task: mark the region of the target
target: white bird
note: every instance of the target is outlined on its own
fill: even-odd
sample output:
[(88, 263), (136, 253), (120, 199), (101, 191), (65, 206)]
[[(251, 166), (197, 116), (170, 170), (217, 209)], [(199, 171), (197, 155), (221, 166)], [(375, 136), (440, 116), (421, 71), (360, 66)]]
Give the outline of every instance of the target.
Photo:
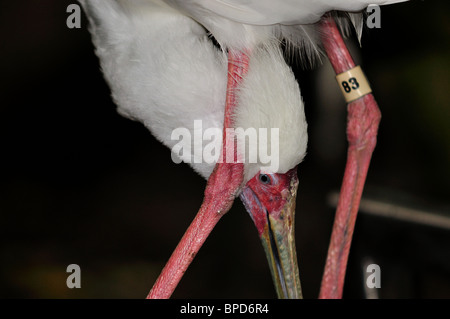
[[(296, 0), (273, 1), (262, 0), (80, 0), (90, 21), (90, 29), (104, 75), (120, 114), (143, 123), (157, 139), (174, 151), (174, 158), (179, 157), (205, 178), (209, 180), (202, 208), (149, 295), (158, 298), (170, 296), (187, 267), (217, 221), (230, 207), (234, 197), (240, 196), (255, 223), (264, 246), (279, 297), (301, 297), (293, 230), (295, 203), (298, 181), (296, 171), (306, 152), (307, 140), (307, 126), (299, 87), (290, 68), (285, 62), (280, 45), (282, 39), (302, 50), (310, 58), (319, 52), (320, 33), (316, 24), (327, 11), (336, 10), (356, 12), (366, 7), (369, 3), (384, 4), (402, 1), (360, 0), (322, 0), (318, 1)], [(263, 137), (258, 129), (279, 129), (278, 140), (269, 138), (266, 144), (246, 142), (246, 153), (237, 152), (238, 160), (228, 164), (205, 160), (206, 146), (224, 152), (232, 150), (222, 137), (214, 139), (208, 144), (182, 139), (174, 133), (179, 128), (187, 129), (191, 136), (202, 136), (209, 129), (215, 130), (229, 128), (256, 129), (258, 141)], [(279, 150), (276, 165), (269, 165), (260, 155), (255, 162), (249, 154), (261, 154), (261, 147), (268, 155)], [(357, 15), (351, 15), (351, 19), (358, 29), (361, 23)], [(213, 43), (211, 34), (219, 45)]]

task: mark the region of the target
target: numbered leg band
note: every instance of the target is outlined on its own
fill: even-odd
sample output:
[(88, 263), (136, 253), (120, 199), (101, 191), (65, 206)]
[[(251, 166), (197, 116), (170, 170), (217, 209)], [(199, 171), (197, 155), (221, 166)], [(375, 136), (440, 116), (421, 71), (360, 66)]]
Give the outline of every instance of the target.
[(338, 83), (345, 98), (348, 103), (353, 101), (359, 98), (372, 92), (369, 84), (360, 66), (355, 66), (355, 67), (337, 75), (336, 78)]

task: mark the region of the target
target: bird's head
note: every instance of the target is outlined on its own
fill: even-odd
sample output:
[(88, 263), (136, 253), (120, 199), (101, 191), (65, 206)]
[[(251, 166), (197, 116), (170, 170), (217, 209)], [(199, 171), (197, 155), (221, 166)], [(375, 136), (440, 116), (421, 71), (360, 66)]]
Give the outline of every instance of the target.
[(300, 281), (299, 276), (295, 246), (294, 224), (296, 196), (298, 184), (297, 169), (295, 168), (285, 173), (261, 174), (255, 175), (246, 185), (242, 191), (240, 197), (244, 205), (254, 221), (260, 237), (267, 257), (274, 282), (279, 298), (293, 298), (297, 299), (301, 297)]
[[(242, 154), (244, 161), (244, 184), (240, 197), (256, 226), (267, 256), (279, 298), (301, 298), (301, 292), (295, 245), (294, 226), (295, 207), (298, 182), (297, 167), (305, 155), (307, 142), (307, 126), (299, 87), (291, 70), (286, 64), (278, 46), (261, 48), (252, 52), (248, 72), (243, 80), (238, 93), (238, 106), (235, 112), (234, 125), (243, 129), (254, 128), (258, 131), (258, 143), (252, 143), (248, 137), (243, 144), (246, 148)], [(258, 154), (257, 160), (252, 161), (251, 154)], [(267, 139), (262, 135), (268, 134)]]

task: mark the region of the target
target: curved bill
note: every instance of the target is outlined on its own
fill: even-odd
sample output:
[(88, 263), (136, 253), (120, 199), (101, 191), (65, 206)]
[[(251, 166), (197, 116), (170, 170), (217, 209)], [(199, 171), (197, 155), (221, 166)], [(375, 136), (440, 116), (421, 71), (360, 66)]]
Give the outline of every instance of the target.
[[(265, 191), (260, 188), (253, 187), (248, 184), (244, 187), (240, 197), (251, 216), (258, 230), (267, 257), (277, 294), (279, 299), (295, 299), (302, 298), (301, 286), (299, 276), (295, 243), (294, 224), (296, 196), (298, 184), (298, 180), (296, 175), (290, 176), (285, 188), (281, 187), (280, 196), (273, 196), (265, 203), (266, 198), (260, 193)], [(278, 199), (278, 205), (273, 205), (274, 198)]]

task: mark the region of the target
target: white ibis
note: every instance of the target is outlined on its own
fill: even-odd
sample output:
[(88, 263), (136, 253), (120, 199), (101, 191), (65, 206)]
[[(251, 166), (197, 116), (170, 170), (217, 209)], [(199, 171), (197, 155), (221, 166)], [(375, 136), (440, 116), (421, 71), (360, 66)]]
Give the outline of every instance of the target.
[[(321, 38), (336, 72), (341, 73), (354, 67), (333, 21), (323, 17), (326, 12), (336, 10), (356, 12), (366, 7), (370, 3), (385, 4), (401, 1), (363, 0), (330, 0), (318, 1), (296, 0), (272, 1), (204, 0), (80, 0), (90, 21), (90, 29), (102, 69), (120, 113), (125, 116), (141, 121), (157, 139), (173, 150), (177, 147), (184, 149), (178, 155), (208, 180), (203, 203), (197, 215), (178, 245), (149, 294), (148, 298), (169, 298), (187, 268), (217, 222), (230, 208), (236, 196), (240, 197), (253, 220), (263, 243), (279, 298), (301, 298), (301, 292), (294, 237), (294, 214), (298, 182), (297, 167), (305, 155), (307, 143), (307, 127), (300, 90), (291, 70), (285, 63), (279, 43), (284, 39), (310, 56), (317, 54)], [(354, 222), (371, 154), (376, 140), (379, 112), (370, 92), (364, 92), (349, 110), (349, 159), (336, 220), (338, 230), (333, 232), (322, 288), (321, 297), (340, 297)], [(211, 143), (221, 152), (220, 160), (208, 161), (200, 156), (205, 153), (205, 144), (174, 139), (172, 134), (176, 129), (185, 128), (194, 136), (199, 133), (195, 121), (201, 121), (202, 129), (223, 129), (223, 136)], [(254, 129), (260, 142), (262, 138), (261, 129), (278, 129), (278, 139), (267, 138), (265, 143), (243, 142), (228, 129)], [(261, 148), (268, 154), (275, 155), (276, 165), (271, 165), (259, 155), (255, 160), (250, 154), (260, 154)], [(247, 152), (237, 148), (237, 144), (247, 146)], [(210, 36), (214, 36), (220, 47), (215, 46)]]

